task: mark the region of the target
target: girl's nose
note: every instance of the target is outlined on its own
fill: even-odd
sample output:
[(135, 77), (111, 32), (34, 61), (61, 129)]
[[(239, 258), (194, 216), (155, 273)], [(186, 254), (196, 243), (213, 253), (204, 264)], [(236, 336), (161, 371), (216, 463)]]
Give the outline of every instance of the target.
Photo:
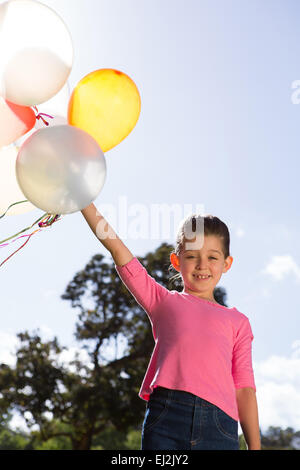
[(200, 269), (204, 267), (205, 267), (205, 261), (203, 260), (197, 260), (196, 263), (196, 268)]

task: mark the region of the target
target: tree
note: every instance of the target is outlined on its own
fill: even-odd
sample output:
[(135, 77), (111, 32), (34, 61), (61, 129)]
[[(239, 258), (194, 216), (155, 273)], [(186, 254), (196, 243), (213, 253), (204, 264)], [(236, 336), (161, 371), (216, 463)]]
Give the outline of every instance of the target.
[[(126, 435), (128, 431), (141, 425), (145, 410), (145, 402), (139, 398), (138, 394), (154, 345), (150, 324), (144, 311), (137, 303), (120, 279), (112, 262), (106, 262), (103, 255), (97, 253), (84, 269), (76, 274), (65, 290), (62, 299), (71, 301), (72, 308), (79, 310), (75, 333), (77, 341), (88, 354), (89, 362), (83, 362), (78, 355), (72, 363), (73, 369), (68, 368), (60, 363), (59, 357), (63, 350), (56, 339), (44, 343), (37, 331), (31, 335), (27, 332), (18, 334), (21, 343), (16, 353), (17, 360), (14, 368), (4, 364), (0, 365), (0, 415), (4, 416), (14, 408), (23, 414), (29, 427), (38, 426), (38, 432), (32, 433), (33, 438), (42, 442), (61, 437), (69, 439), (74, 450), (90, 450), (94, 438), (105, 432), (108, 427)], [(164, 243), (153, 253), (149, 253), (144, 257), (139, 259), (152, 277), (167, 288), (171, 289), (168, 270), (170, 253), (174, 247)], [(216, 288), (215, 297), (224, 306), (225, 291)], [(174, 290), (182, 290), (181, 282), (177, 278), (174, 282)]]
[(52, 436), (52, 424), (49, 420), (49, 414), (53, 415), (58, 413), (64, 400), (65, 393), (62, 393), (62, 387), (69, 372), (55, 362), (58, 355), (62, 352), (62, 348), (58, 344), (57, 339), (44, 343), (37, 331), (31, 335), (27, 332), (17, 334), (21, 343), (16, 352), (16, 363), (15, 367), (11, 367), (5, 364), (0, 364), (0, 414), (2, 422), (12, 410), (16, 410), (23, 414), (28, 427), (38, 426), (43, 439), (47, 439)]
[(30, 436), (26, 435), (20, 431), (14, 431), (10, 429), (9, 424), (10, 420), (12, 419), (12, 415), (8, 414), (6, 418), (1, 420), (0, 429), (0, 450), (32, 450), (31, 441)]
[(295, 432), (293, 428), (289, 427), (282, 429), (281, 427), (269, 426), (268, 430), (262, 436), (261, 440), (262, 450), (271, 450), (275, 449), (279, 450), (291, 450), (296, 449), (296, 440), (298, 440), (300, 436), (300, 432)]

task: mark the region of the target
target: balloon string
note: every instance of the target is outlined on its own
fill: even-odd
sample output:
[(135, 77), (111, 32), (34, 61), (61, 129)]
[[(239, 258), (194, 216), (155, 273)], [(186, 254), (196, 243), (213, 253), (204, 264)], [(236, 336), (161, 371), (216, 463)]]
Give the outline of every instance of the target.
[[(2, 267), (4, 263), (5, 263), (20, 250), (27, 244), (32, 235), (41, 231), (41, 228), (43, 228), (51, 226), (60, 219), (61, 215), (54, 215), (56, 216), (45, 214), (29, 227), (19, 232), (19, 233), (0, 242), (0, 248), (10, 245), (4, 243), (8, 241), (15, 237), (17, 237), (14, 241), (9, 243), (13, 243), (18, 240), (25, 237), (28, 237), (27, 241), (17, 250), (13, 253), (5, 260), (0, 264), (0, 267)], [(19, 235), (30, 229), (35, 225), (38, 224), (40, 228), (29, 235), (23, 235), (19, 237), (18, 237), (18, 236)]]
[(11, 204), (3, 215), (0, 215), (0, 219), (4, 217), (11, 207), (12, 207), (16, 205), (28, 202), (27, 200), (23, 201), (22, 201)]
[[(53, 216), (49, 216), (46, 214), (44, 214), (44, 215), (31, 225), (31, 226), (24, 229), (18, 233), (2, 241), (0, 241), (0, 247), (5, 246), (1, 244), (3, 244), (8, 241), (29, 230), (37, 224), (39, 224), (39, 228), (40, 226), (41, 228), (49, 226), (56, 221), (59, 216), (55, 216), (54, 220), (49, 222), (48, 221), (50, 217), (54, 217)], [(46, 222), (43, 221), (46, 220)], [(21, 238), (23, 237), (18, 237)], [(14, 240), (15, 241), (18, 239)], [(46, 218), (47, 216), (47, 220)]]
[(48, 117), (50, 119), (54, 119), (54, 117), (50, 115), (44, 113), (40, 113), (38, 112), (38, 108), (35, 106), (33, 107), (36, 112), (37, 113), (39, 113), (36, 116), (36, 120), (42, 120), (45, 125), (48, 126), (49, 126), (49, 122), (48, 122), (42, 117), (44, 116)]
[[(0, 264), (0, 268), (1, 267), (13, 256), (27, 244), (32, 235), (36, 233), (38, 231), (36, 231), (34, 232), (30, 235), (28, 236), (28, 240), (17, 250), (13, 253), (5, 260)], [(41, 230), (37, 230), (39, 231)]]

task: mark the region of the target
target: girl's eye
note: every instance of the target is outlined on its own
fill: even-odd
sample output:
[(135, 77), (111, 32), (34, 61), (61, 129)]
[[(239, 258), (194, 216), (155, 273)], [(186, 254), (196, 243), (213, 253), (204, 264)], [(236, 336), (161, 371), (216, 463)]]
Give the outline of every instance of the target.
[[(192, 256), (188, 256), (187, 259), (191, 258), (195, 258)], [(213, 259), (218, 260), (216, 258), (212, 257), (210, 257), (210, 259)]]

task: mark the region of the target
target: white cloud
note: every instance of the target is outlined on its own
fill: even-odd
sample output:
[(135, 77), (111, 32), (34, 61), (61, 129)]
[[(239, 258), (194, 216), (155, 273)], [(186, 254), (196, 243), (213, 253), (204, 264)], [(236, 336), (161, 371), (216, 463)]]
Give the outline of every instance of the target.
[(66, 350), (62, 351), (62, 352), (59, 356), (58, 363), (67, 367), (70, 371), (74, 373), (76, 372), (76, 368), (75, 366), (70, 364), (73, 360), (77, 359), (85, 365), (91, 369), (93, 368), (93, 364), (92, 364), (89, 356), (87, 350), (76, 347), (71, 347)]
[(49, 341), (53, 339), (55, 335), (52, 329), (46, 325), (42, 325), (38, 327), (39, 331), (40, 334), (44, 342), (45, 341)]
[(14, 335), (10, 333), (0, 331), (0, 363), (2, 363), (7, 364), (11, 366), (15, 365), (15, 356), (14, 352), (19, 342), (18, 338)]
[(266, 274), (270, 276), (273, 280), (278, 281), (282, 280), (290, 274), (294, 274), (296, 281), (300, 283), (300, 268), (295, 261), (291, 255), (283, 255), (281, 256), (273, 256), (271, 260), (267, 265), (262, 271), (262, 274)]
[(257, 392), (257, 398), (259, 413), (259, 420), (262, 431), (266, 430), (269, 426), (292, 427), (296, 431), (300, 431), (300, 340), (296, 340), (291, 347), (292, 351), (290, 356), (283, 356), (273, 355), (262, 361), (257, 361), (253, 363)]
[(30, 430), (26, 424), (26, 422), (24, 418), (20, 413), (15, 412), (14, 411), (13, 416), (10, 422), (10, 426), (12, 430), (19, 431), (26, 433), (30, 432)]
[(293, 384), (285, 383), (287, 384), (280, 384), (270, 381), (265, 381), (265, 383), (260, 385), (257, 394), (259, 413), (259, 418), (261, 429), (264, 430), (270, 426), (279, 426), (283, 428), (292, 427), (297, 432), (300, 428), (300, 394)]
[[(20, 344), (20, 342), (15, 333), (6, 332), (4, 331), (0, 331), (0, 363), (7, 364), (11, 366), (15, 365), (16, 359), (15, 352), (17, 348)], [(46, 325), (42, 325), (38, 327), (39, 333), (44, 341), (48, 341), (53, 339), (54, 335), (53, 331)]]

